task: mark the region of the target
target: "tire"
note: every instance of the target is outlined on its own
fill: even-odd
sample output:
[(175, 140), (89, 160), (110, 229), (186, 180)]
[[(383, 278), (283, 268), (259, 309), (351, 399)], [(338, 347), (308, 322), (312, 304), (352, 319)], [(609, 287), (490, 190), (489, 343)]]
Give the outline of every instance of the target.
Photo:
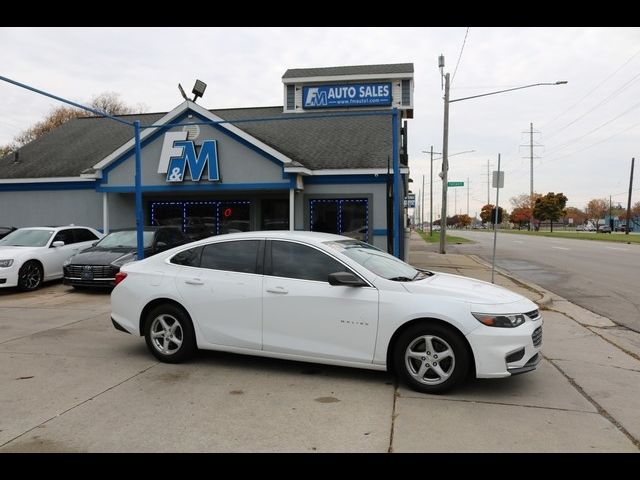
[(172, 304), (163, 304), (153, 308), (146, 317), (144, 334), (147, 345), (152, 354), (160, 361), (166, 363), (180, 363), (192, 357), (196, 350), (196, 344), (193, 326), (189, 315), (182, 309)]
[(395, 343), (393, 354), (393, 363), (395, 371), (398, 377), (414, 390), (424, 393), (435, 394), (440, 394), (450, 390), (465, 379), (469, 370), (469, 354), (463, 339), (452, 327), (447, 327), (440, 324), (430, 324), (425, 322), (412, 326), (400, 335)]
[(25, 262), (19, 270), (18, 277), (18, 289), (25, 291), (32, 291), (41, 286), (43, 279), (43, 269), (39, 262), (31, 260), (32, 261)]

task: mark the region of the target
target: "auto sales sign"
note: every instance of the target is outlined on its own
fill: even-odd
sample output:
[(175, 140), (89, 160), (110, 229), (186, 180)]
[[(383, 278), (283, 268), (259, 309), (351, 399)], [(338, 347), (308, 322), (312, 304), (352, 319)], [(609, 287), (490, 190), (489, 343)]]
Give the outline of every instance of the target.
[(350, 84), (334, 85), (327, 85), (307, 86), (303, 87), (303, 109), (368, 106), (390, 106), (392, 101), (391, 94), (391, 82), (383, 83)]

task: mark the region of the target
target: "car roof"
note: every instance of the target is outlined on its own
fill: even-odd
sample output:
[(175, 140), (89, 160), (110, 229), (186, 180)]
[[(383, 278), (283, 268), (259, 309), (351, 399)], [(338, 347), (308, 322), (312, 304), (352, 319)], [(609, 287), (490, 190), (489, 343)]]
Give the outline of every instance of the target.
[(260, 239), (264, 238), (271, 239), (277, 239), (296, 240), (322, 243), (320, 242), (346, 240), (353, 240), (352, 238), (334, 234), (318, 232), (304, 231), (274, 230), (260, 231), (243, 232), (224, 234), (205, 238), (197, 241), (197, 243), (208, 243), (213, 240), (217, 241), (228, 240), (253, 239)]

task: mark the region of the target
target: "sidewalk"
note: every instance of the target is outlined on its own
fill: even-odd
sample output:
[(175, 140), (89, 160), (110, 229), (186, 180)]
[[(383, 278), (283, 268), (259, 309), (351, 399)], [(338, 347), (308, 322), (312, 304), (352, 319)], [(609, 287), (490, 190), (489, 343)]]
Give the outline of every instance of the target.
[[(435, 443), (429, 442), (427, 451), (453, 451), (636, 452), (640, 449), (640, 336), (535, 285), (521, 281), (496, 270), (495, 283), (522, 294), (537, 303), (543, 311), (543, 360), (536, 371), (510, 379), (477, 380), (448, 396), (421, 395), (400, 387), (397, 396), (393, 451), (425, 451), (425, 445), (420, 441), (419, 433), (429, 430), (431, 437), (440, 439)], [(416, 232), (411, 232), (409, 262), (418, 267), (491, 281), (491, 266), (473, 256), (458, 254), (438, 254), (438, 245), (425, 243)], [(430, 410), (436, 410), (438, 415), (426, 414)]]

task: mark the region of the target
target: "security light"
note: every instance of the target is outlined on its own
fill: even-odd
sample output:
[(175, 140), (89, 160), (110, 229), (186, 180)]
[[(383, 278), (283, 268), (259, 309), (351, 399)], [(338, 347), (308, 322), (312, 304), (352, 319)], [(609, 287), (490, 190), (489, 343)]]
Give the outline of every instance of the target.
[(203, 82), (197, 79), (192, 92), (194, 95), (194, 97), (192, 101), (195, 102), (198, 97), (202, 97), (206, 88), (207, 85)]
[(188, 100), (188, 98), (185, 93), (183, 88), (179, 82), (178, 87), (180, 92), (182, 96), (185, 100)]

